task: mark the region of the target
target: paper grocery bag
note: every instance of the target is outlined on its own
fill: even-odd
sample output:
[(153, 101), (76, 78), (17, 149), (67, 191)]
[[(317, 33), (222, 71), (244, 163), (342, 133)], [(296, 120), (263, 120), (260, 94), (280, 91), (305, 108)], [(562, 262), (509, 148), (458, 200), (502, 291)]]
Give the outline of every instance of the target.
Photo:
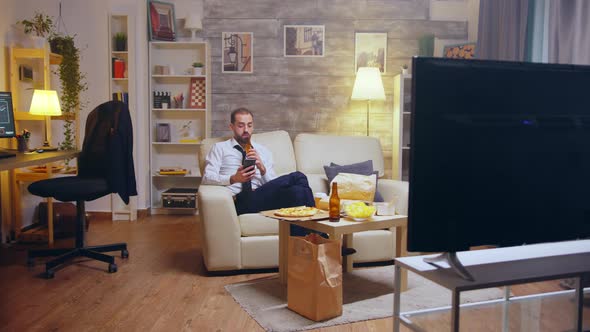
[(305, 237), (290, 237), (289, 241), (288, 266), (288, 308), (309, 319), (316, 321), (320, 321), (342, 315), (342, 269), (341, 246), (340, 241), (326, 239), (316, 234), (310, 234)]

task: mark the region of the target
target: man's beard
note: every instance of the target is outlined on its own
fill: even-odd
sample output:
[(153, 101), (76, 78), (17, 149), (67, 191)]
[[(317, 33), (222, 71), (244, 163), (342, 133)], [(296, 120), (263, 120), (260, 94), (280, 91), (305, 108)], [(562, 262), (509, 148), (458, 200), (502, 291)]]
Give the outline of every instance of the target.
[(249, 143), (250, 141), (251, 136), (249, 135), (245, 137), (246, 136), (240, 136), (236, 135), (235, 138), (238, 143), (242, 145), (245, 144)]

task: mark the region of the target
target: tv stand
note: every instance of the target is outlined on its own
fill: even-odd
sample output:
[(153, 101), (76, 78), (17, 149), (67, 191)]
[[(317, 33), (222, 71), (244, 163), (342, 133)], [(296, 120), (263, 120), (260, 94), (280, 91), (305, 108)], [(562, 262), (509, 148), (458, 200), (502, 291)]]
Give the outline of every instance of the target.
[(464, 279), (470, 281), (474, 281), (473, 276), (469, 272), (463, 265), (458, 258), (455, 252), (446, 252), (434, 257), (424, 257), (423, 261), (439, 268), (445, 268), (442, 266), (438, 265), (438, 263), (443, 262), (448, 264), (453, 271)]
[[(569, 241), (538, 244), (501, 248), (460, 252), (456, 254), (474, 277), (474, 281), (468, 281), (454, 273), (449, 273), (449, 269), (434, 268), (431, 264), (424, 261), (427, 256), (415, 256), (395, 258), (395, 268), (394, 289), (400, 289), (401, 268), (409, 270), (447, 289), (452, 292), (451, 307), (451, 331), (459, 332), (460, 294), (464, 291), (558, 279), (573, 278), (577, 279), (575, 292), (574, 321), (575, 331), (582, 331), (583, 313), (583, 291), (581, 279), (590, 276), (590, 240)], [(412, 323), (404, 316), (410, 313), (400, 313), (400, 306), (401, 292), (395, 291), (394, 296), (394, 331), (399, 331), (401, 322), (412, 329)], [(509, 291), (505, 291), (505, 298), (492, 301), (507, 304), (511, 301), (517, 299), (509, 297)], [(426, 309), (422, 312), (431, 312), (435, 309)], [(412, 314), (419, 313), (415, 310)]]

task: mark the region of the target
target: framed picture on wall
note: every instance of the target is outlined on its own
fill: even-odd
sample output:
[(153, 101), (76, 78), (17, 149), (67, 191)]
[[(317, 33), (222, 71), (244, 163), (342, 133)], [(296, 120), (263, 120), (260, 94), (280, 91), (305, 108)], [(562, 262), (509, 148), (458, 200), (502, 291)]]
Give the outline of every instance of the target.
[(367, 33), (363, 32), (355, 34), (355, 73), (357, 72), (359, 67), (378, 67), (381, 73), (385, 73), (386, 69), (387, 43), (387, 33)]
[(284, 25), (284, 57), (323, 57), (325, 53), (325, 27), (322, 25)]
[(158, 1), (150, 0), (148, 3), (148, 14), (149, 34), (150, 40), (172, 41), (176, 40), (175, 31), (176, 31), (175, 22), (174, 4)]
[(253, 73), (253, 33), (249, 32), (222, 32), (222, 73), (244, 73), (249, 74)]

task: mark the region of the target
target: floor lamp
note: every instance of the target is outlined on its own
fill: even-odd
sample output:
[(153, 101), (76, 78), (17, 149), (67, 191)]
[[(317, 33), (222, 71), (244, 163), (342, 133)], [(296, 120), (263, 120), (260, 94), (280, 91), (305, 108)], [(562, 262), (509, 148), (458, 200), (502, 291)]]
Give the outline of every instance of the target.
[(41, 148), (46, 151), (53, 151), (58, 149), (55, 147), (51, 147), (49, 143), (48, 134), (48, 126), (51, 126), (50, 120), (51, 122), (50, 116), (58, 116), (62, 114), (60, 106), (59, 99), (55, 90), (34, 90), (33, 96), (29, 112), (32, 115), (40, 115), (45, 116), (45, 137), (43, 145)]
[(367, 101), (367, 110), (366, 114), (367, 118), (366, 127), (367, 136), (369, 136), (369, 130), (370, 108), (371, 101), (377, 100), (382, 101), (386, 100), (385, 96), (384, 89), (379, 68), (375, 67), (360, 67), (358, 69), (352, 93), (351, 100), (363, 100)]

